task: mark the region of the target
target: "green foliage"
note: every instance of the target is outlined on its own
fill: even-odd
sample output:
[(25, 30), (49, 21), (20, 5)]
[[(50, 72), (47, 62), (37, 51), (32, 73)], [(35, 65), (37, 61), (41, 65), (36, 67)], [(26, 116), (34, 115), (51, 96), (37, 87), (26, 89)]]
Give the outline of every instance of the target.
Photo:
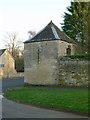
[(90, 54), (90, 3), (89, 1), (89, 6), (88, 19), (88, 50)]
[(15, 58), (15, 68), (17, 72), (24, 72), (24, 57), (23, 56)]
[(85, 60), (90, 60), (90, 54), (80, 54), (76, 55), (66, 56), (67, 57), (71, 57), (69, 58), (74, 59)]
[(29, 104), (33, 104), (39, 106), (45, 107), (52, 108), (60, 110), (64, 110), (77, 112), (85, 114), (88, 113), (88, 90), (83, 88), (81, 89), (77, 89), (71, 88), (73, 89), (69, 88), (71, 89), (67, 88), (69, 89), (61, 88), (58, 89), (56, 88), (52, 89), (54, 88), (48, 89), (50, 88), (46, 88), (38, 87), (40, 88), (34, 87), (34, 88), (32, 87), (28, 88), (25, 87), (23, 88), (10, 90), (6, 92), (5, 93), (4, 95), (8, 98), (19, 102)]
[(88, 20), (89, 22), (88, 17), (88, 10), (90, 3), (88, 2), (71, 2), (71, 6), (67, 7), (67, 12), (65, 12), (64, 17), (64, 23), (62, 24), (62, 28), (65, 33), (70, 37), (76, 41), (79, 42), (82, 47), (82, 51), (84, 52), (88, 51)]

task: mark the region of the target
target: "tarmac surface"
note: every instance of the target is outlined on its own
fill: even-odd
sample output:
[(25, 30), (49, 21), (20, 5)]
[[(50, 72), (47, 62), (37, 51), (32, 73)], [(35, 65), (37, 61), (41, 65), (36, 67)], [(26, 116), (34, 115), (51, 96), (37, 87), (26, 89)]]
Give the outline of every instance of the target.
[(84, 116), (74, 114), (74, 113), (63, 112), (51, 110), (47, 109), (34, 107), (30, 105), (26, 105), (14, 102), (5, 98), (2, 98), (2, 118), (89, 118)]

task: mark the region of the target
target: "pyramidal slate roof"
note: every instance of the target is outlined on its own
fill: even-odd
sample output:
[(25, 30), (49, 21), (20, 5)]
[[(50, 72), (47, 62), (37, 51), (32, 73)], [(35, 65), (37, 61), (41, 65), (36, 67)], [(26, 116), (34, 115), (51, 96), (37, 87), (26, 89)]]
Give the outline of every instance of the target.
[(60, 40), (65, 41), (71, 43), (75, 43), (75, 41), (70, 38), (63, 32), (51, 21), (48, 25), (33, 37), (25, 42), (23, 43), (29, 43), (36, 42), (49, 41), (56, 40)]
[(0, 56), (4, 53), (6, 49), (0, 49)]

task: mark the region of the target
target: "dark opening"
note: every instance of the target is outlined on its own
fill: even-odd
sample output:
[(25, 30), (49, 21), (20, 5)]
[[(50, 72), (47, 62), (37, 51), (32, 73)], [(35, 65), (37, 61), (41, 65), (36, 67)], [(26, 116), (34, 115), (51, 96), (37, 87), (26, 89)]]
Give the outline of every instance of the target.
[(71, 55), (71, 46), (69, 44), (67, 50), (66, 48), (66, 53), (67, 55)]

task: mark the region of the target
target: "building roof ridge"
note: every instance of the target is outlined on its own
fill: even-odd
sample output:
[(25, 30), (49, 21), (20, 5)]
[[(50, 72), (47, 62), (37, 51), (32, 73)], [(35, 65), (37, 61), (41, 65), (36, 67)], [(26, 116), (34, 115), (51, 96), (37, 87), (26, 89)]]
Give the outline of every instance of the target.
[(30, 39), (24, 42), (25, 43), (39, 42), (48, 41), (56, 40), (60, 40), (70, 43), (75, 43), (75, 41), (70, 38), (62, 31), (52, 22), (52, 19), (47, 25), (34, 36)]

